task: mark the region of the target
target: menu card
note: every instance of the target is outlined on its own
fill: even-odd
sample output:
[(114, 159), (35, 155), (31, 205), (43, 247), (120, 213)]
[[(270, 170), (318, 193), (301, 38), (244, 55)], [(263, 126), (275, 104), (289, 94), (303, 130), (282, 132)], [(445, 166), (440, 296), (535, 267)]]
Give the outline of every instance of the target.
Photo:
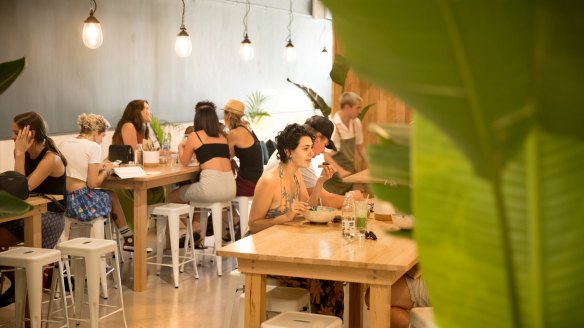
[(131, 178), (147, 176), (145, 172), (141, 167), (137, 166), (126, 166), (124, 167), (115, 167), (113, 170), (114, 174), (123, 179)]

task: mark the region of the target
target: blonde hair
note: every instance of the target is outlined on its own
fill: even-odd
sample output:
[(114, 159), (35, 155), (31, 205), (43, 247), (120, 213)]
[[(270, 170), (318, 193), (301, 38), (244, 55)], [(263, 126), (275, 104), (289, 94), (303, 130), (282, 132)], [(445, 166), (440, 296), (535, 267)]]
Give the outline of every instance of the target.
[(96, 114), (91, 114), (93, 113), (88, 114), (82, 113), (84, 114), (79, 115), (77, 120), (77, 124), (80, 129), (80, 134), (88, 134), (94, 131), (101, 133), (105, 132), (110, 126), (110, 124), (103, 116)]
[(340, 107), (341, 109), (348, 105), (350, 106), (354, 106), (357, 102), (358, 101), (362, 102), (362, 98), (357, 94), (353, 92), (346, 92), (341, 95), (340, 100)]
[(225, 112), (224, 118), (227, 115), (227, 119), (225, 119), (225, 123), (226, 125), (229, 129), (233, 129), (238, 127), (241, 126), (249, 130), (250, 129), (250, 125), (243, 117), (232, 112)]

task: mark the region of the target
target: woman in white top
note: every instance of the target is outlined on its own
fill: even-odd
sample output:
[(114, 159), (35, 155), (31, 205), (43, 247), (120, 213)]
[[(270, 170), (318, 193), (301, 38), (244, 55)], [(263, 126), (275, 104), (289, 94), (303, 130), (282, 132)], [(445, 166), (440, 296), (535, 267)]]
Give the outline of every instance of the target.
[(67, 169), (66, 189), (67, 193), (67, 216), (77, 218), (82, 221), (88, 221), (97, 217), (111, 215), (124, 238), (124, 250), (133, 251), (133, 233), (128, 226), (118, 198), (113, 191), (108, 190), (94, 189), (101, 185), (113, 169), (113, 164), (107, 160), (101, 161), (101, 145), (106, 131), (110, 126), (109, 122), (101, 115), (91, 114), (80, 114), (77, 122), (81, 133), (76, 137), (62, 142), (59, 147), (60, 151), (70, 160)]

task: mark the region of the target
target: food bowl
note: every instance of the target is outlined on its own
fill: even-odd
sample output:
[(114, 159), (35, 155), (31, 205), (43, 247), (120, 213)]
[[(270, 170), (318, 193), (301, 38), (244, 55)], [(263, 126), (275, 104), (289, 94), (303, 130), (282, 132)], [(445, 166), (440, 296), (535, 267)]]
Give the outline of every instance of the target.
[(337, 209), (332, 207), (321, 206), (317, 206), (315, 211), (313, 208), (309, 208), (309, 210), (305, 212), (304, 217), (312, 223), (327, 223), (331, 221), (335, 217)]

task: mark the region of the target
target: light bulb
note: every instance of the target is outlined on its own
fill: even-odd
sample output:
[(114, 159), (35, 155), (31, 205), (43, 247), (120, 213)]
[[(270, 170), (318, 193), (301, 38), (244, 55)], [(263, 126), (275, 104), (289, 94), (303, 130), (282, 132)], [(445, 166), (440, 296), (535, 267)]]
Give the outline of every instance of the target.
[(293, 62), (296, 58), (296, 51), (292, 42), (290, 38), (285, 46), (284, 57), (287, 62)]
[(190, 37), (186, 31), (186, 27), (182, 26), (180, 31), (177, 36), (175, 43), (175, 51), (178, 56), (182, 58), (187, 58), (185, 57), (191, 56), (190, 55), (192, 51), (192, 45)]
[(85, 46), (90, 49), (97, 49), (102, 45), (103, 41), (103, 35), (100, 23), (93, 15), (93, 10), (92, 10), (89, 17), (85, 20), (82, 35), (82, 39)]
[(244, 39), (241, 43), (239, 52), (240, 56), (243, 61), (249, 61), (253, 59), (254, 55), (254, 49), (252, 44), (248, 37), (247, 33), (246, 32)]

